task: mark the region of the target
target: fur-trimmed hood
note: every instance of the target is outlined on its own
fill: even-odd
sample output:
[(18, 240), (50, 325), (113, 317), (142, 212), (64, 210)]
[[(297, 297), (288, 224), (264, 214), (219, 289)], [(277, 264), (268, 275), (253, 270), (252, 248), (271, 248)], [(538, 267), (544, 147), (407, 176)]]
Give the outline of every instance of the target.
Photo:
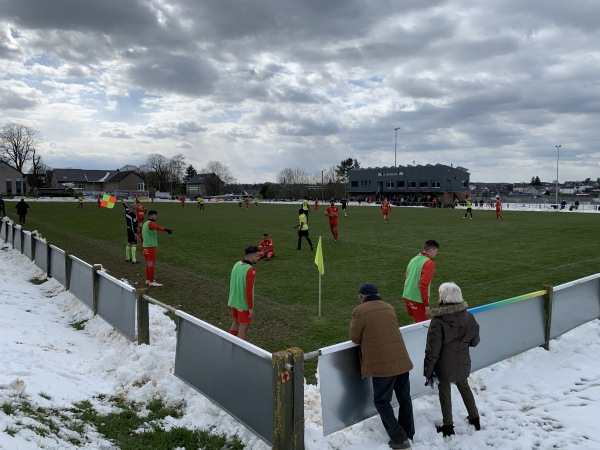
[(430, 308), (430, 314), (429, 314), (431, 318), (446, 315), (454, 314), (468, 309), (468, 304), (464, 301), (460, 303), (448, 304), (439, 306), (435, 308)]

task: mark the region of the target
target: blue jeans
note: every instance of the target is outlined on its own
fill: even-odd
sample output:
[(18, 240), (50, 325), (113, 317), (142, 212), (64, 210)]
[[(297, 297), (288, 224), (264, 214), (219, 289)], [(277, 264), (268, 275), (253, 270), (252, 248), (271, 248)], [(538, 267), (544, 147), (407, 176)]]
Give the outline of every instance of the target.
[[(372, 380), (374, 395), (374, 404), (381, 418), (383, 425), (391, 440), (395, 443), (403, 443), (407, 438), (412, 440), (415, 434), (412, 401), (410, 395), (410, 391), (409, 372), (400, 375), (388, 377), (373, 377)], [(399, 405), (399, 410), (397, 419), (391, 406), (392, 390), (395, 394)]]

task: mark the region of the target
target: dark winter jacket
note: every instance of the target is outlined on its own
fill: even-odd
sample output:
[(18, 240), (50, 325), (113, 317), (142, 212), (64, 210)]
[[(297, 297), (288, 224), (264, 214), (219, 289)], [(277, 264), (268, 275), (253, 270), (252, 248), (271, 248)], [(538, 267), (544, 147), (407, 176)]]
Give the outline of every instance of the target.
[(15, 207), (17, 211), (18, 216), (24, 216), (27, 214), (27, 210), (29, 207), (29, 205), (25, 202), (22, 199), (19, 203), (18, 201)]
[(350, 339), (355, 343), (360, 344), (361, 370), (362, 377), (389, 377), (409, 372), (413, 367), (402, 336), (400, 332), (395, 309), (375, 295), (376, 299), (366, 301), (354, 309), (350, 326)]
[(442, 305), (430, 310), (431, 321), (427, 337), (424, 365), (424, 374), (427, 379), (434, 373), (440, 381), (455, 382), (467, 379), (470, 373), (471, 367), (469, 348), (477, 346), (480, 341), (479, 332), (479, 326), (472, 314), (467, 311), (468, 307), (466, 301), (455, 304)]

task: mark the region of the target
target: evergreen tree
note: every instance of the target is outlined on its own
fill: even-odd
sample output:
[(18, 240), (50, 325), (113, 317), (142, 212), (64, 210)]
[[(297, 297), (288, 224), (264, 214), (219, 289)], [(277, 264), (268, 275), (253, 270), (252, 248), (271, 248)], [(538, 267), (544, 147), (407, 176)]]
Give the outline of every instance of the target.
[(183, 182), (185, 183), (187, 182), (197, 174), (197, 172), (195, 168), (191, 165), (189, 165), (186, 170), (185, 173), (185, 177), (184, 175)]

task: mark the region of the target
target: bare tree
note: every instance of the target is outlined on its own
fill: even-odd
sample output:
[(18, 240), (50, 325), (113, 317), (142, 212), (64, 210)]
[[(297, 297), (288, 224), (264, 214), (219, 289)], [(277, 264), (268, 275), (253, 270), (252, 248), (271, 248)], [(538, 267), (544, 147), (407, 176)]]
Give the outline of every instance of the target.
[(220, 162), (218, 161), (209, 161), (200, 173), (206, 174), (210, 173), (214, 173), (226, 184), (232, 184), (236, 182), (236, 180), (233, 176), (229, 168)]
[(169, 160), (164, 156), (160, 154), (149, 154), (146, 161), (147, 171), (152, 172), (156, 175), (157, 181), (164, 182), (169, 180), (167, 180), (169, 173)]
[(46, 172), (51, 169), (43, 161), (36, 148), (32, 149), (32, 166), (29, 172), (31, 175), (31, 179), (29, 184), (31, 189), (34, 189), (38, 187), (46, 187), (47, 180), (46, 179)]
[(278, 183), (283, 184), (289, 185), (304, 184), (308, 184), (315, 183), (316, 179), (316, 176), (310, 174), (304, 170), (299, 168), (291, 169), (293, 168), (287, 168), (280, 171), (277, 177)]
[(170, 172), (170, 176), (171, 180), (175, 182), (176, 184), (180, 184), (182, 180), (186, 163), (185, 162), (185, 156), (180, 153), (171, 158), (169, 161)]
[[(297, 168), (288, 168), (281, 170), (277, 176), (277, 181), (280, 186), (280, 195), (285, 198), (295, 197), (296, 198), (301, 198), (307, 194), (307, 185), (316, 184), (318, 178), (314, 175), (310, 174), (303, 169)], [(319, 173), (319, 185), (321, 178)]]
[(32, 153), (36, 150), (39, 145), (41, 137), (40, 133), (34, 129), (24, 125), (16, 123), (8, 123), (1, 128), (0, 135), (0, 159), (13, 165), (18, 170), (22, 172), (24, 166), (31, 157)]

